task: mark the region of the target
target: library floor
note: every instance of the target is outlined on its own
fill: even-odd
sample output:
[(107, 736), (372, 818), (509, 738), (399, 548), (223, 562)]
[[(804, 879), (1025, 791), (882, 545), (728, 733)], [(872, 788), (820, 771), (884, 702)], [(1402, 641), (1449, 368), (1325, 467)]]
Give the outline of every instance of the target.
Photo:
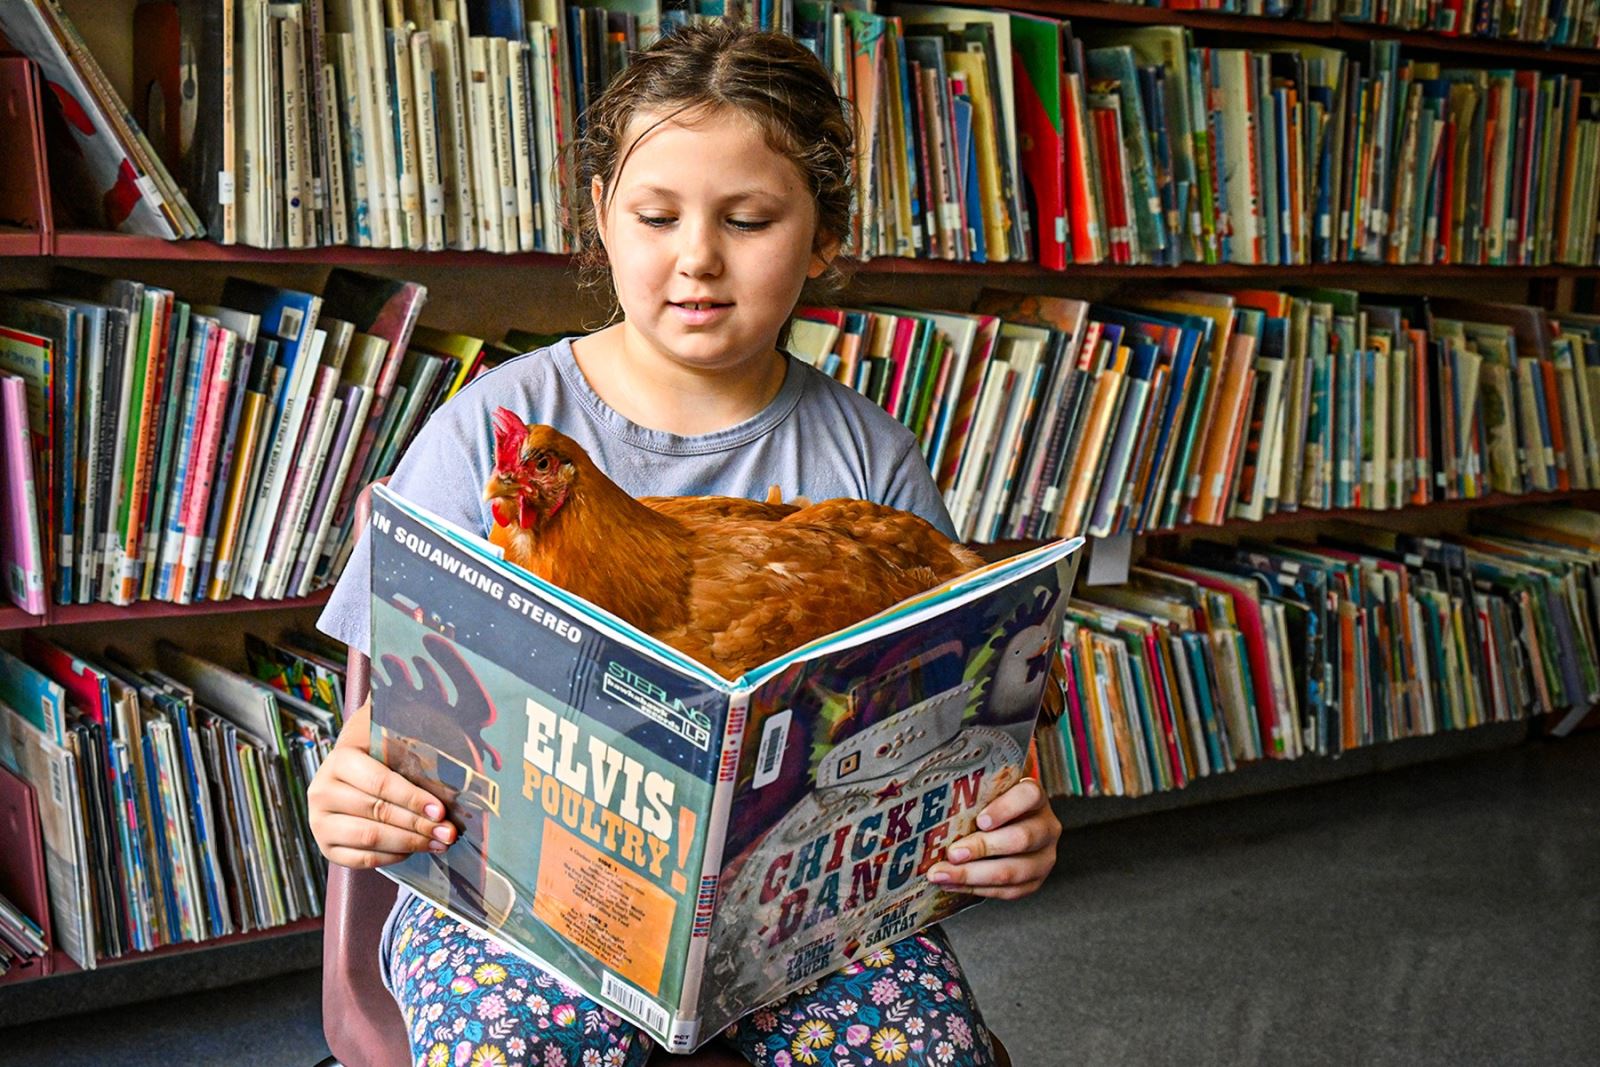
[[(1560, 743), (1538, 743), (1298, 790), (1183, 809), (1072, 831), (1051, 884), (1024, 903), (983, 905), (948, 924), (992, 1023), (1005, 1037), (1018, 1065), (1147, 1065), (1571, 1065), (1600, 1063), (1600, 734)], [(8, 1067), (236, 1063), (309, 1067), (322, 1057), (317, 974), (306, 974), (0, 1031), (0, 1058)]]

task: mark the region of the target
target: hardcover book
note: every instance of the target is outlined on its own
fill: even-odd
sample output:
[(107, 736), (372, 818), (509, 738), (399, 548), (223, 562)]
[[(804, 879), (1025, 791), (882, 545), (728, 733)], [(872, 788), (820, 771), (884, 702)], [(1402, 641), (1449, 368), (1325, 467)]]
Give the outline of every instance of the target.
[(384, 873), (627, 1016), (675, 1051), (692, 1050), (747, 1012), (976, 901), (925, 878), (947, 844), (972, 831), (979, 810), (1020, 778), (1055, 651), (1081, 539), (1057, 541), (965, 575), (729, 681), (608, 613), (500, 559), (499, 550), (379, 487), (374, 492), (372, 753), (445, 801), (460, 838), (443, 854), (418, 853)]

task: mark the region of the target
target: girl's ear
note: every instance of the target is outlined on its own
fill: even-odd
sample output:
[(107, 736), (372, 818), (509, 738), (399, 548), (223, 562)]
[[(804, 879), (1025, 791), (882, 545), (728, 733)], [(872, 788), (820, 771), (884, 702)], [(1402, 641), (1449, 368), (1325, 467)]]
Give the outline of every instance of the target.
[(603, 247), (605, 243), (604, 206), (604, 187), (601, 177), (597, 174), (592, 177), (590, 191), (595, 220), (596, 230)]
[(842, 241), (835, 235), (819, 233), (814, 252), (807, 273), (808, 278), (814, 279), (820, 277), (828, 268), (840, 252)]

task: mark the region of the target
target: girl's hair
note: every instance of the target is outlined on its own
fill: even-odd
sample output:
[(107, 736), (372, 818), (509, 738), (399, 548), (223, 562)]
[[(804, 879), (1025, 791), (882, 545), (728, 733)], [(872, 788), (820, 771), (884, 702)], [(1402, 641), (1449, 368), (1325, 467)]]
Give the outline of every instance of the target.
[[(624, 143), (632, 118), (642, 110), (662, 117), (734, 111), (753, 119), (763, 130), (769, 147), (792, 161), (808, 183), (817, 207), (817, 244), (831, 238), (844, 242), (850, 233), (854, 125), (828, 74), (814, 54), (787, 35), (752, 30), (724, 20), (683, 26), (630, 58), (629, 64), (587, 108), (583, 133), (576, 143), (576, 172), (572, 207), (581, 283), (601, 291), (615, 310), (615, 296), (590, 189), (595, 175), (601, 179), (605, 203), (633, 145)], [(837, 266), (831, 262), (825, 275), (808, 283), (807, 299), (823, 298), (843, 282)]]

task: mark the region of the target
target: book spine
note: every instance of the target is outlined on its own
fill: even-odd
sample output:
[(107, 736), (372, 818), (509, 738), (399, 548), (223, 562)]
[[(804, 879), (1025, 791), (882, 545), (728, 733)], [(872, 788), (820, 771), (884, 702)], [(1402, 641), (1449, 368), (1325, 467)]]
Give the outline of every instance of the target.
[(418, 148), (418, 160), (424, 228), (424, 247), (431, 251), (443, 250), (446, 245), (445, 224), (446, 220), (445, 189), (441, 167), (445, 161), (440, 149), (437, 81), (430, 33), (417, 31), (410, 35), (409, 48), (416, 110), (415, 114)]
[(206, 520), (212, 496), (225, 416), (235, 374), (239, 347), (237, 334), (220, 326), (213, 374), (209, 375), (204, 421), (200, 429), (196, 464), (191, 470), (192, 487), (185, 507), (182, 542), (177, 567), (168, 590), (179, 603), (192, 603), (195, 575), (206, 534)]
[(386, 31), (386, 57), (389, 76), (390, 106), (397, 165), (399, 205), (404, 247), (414, 251), (423, 249), (425, 242), (419, 170), (416, 105), (410, 54), (410, 30), (391, 28)]
[(460, 250), (476, 249), (478, 226), (473, 190), (475, 170), (471, 152), (470, 128), (463, 61), (459, 46), (459, 35), (452, 22), (435, 22), (431, 33), (435, 67), (439, 75), (440, 122), (439, 128), (445, 201), (445, 239), (448, 246)]
[(183, 501), (199, 435), (197, 429), (202, 418), (206, 391), (211, 374), (210, 362), (214, 357), (215, 329), (209, 320), (197, 320), (192, 336), (181, 403), (177, 406), (181, 412), (181, 423), (174, 449), (177, 466), (169, 498), (158, 563), (159, 577), (153, 594), (159, 599), (171, 600), (171, 576), (179, 558), (182, 535)]
[(513, 162), (515, 197), (520, 251), (529, 252), (537, 249), (536, 235), (539, 221), (535, 209), (533, 174), (533, 146), (530, 139), (530, 104), (528, 78), (528, 46), (518, 41), (510, 41), (506, 44), (510, 139), (510, 149)]
[(495, 174), (502, 222), (501, 251), (514, 252), (519, 247), (521, 223), (518, 208), (516, 169), (513, 150), (509, 73), (509, 43), (505, 38), (491, 37), (486, 40), (490, 95), (491, 131), (494, 143)]
[(504, 251), (498, 176), (499, 171), (495, 156), (492, 114), (492, 96), (488, 63), (488, 43), (486, 37), (468, 37), (465, 58), (466, 97), (471, 148), (474, 212), (478, 221), (477, 232), (477, 247), (494, 252)]
[[(698, 1020), (700, 996), (714, 924), (714, 917), (726, 843), (751, 694), (744, 692), (731, 695), (719, 750), (718, 775), (709, 810), (705, 815), (707, 826), (691, 936), (685, 957), (679, 1018)], [(692, 1046), (692, 1038), (679, 1047), (685, 1050)]]
[(304, 67), (301, 51), (302, 33), (298, 19), (274, 19), (281, 74), (281, 138), (283, 162), (281, 200), (284, 222), (285, 246), (291, 248), (302, 248), (308, 245), (304, 191), (308, 183), (305, 171), (309, 163), (303, 151), (305, 141), (303, 125)]

